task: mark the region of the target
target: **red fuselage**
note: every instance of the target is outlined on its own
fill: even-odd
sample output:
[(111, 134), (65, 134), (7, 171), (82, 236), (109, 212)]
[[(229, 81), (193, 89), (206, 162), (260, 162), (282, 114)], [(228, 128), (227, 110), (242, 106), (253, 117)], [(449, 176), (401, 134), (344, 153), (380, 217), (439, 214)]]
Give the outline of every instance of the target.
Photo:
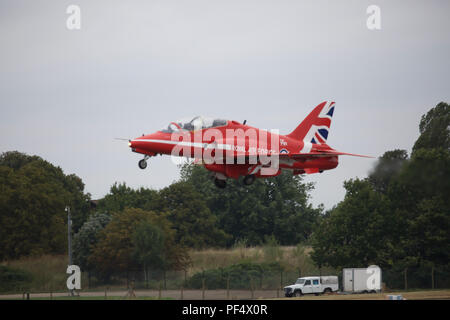
[[(201, 160), (207, 169), (225, 177), (236, 178), (253, 174), (257, 177), (277, 176), (283, 170), (291, 170), (293, 174), (314, 173), (336, 168), (338, 164), (338, 155), (317, 154), (327, 150), (332, 150), (327, 144), (315, 144), (294, 139), (290, 137), (245, 125), (235, 121), (226, 121), (221, 125), (193, 130), (185, 130), (179, 126), (173, 126), (174, 130), (163, 130), (131, 140), (129, 144), (133, 151), (149, 156), (160, 154), (182, 156)], [(278, 157), (278, 167), (271, 172), (262, 174), (261, 168), (269, 165), (262, 162), (262, 157)]]

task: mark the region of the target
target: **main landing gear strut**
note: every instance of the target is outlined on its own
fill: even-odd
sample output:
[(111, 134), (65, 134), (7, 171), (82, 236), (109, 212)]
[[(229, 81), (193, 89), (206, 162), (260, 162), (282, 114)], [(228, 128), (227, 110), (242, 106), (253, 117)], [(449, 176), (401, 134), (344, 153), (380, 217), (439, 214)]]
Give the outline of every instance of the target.
[(255, 175), (251, 174), (246, 176), (245, 176), (243, 180), (243, 183), (247, 186), (252, 185), (256, 178)]
[[(244, 185), (248, 186), (252, 184), (253, 184), (256, 179), (255, 175), (251, 174), (244, 177), (243, 182)], [(217, 188), (223, 189), (225, 188), (227, 183), (226, 180), (217, 178), (218, 177), (214, 177), (214, 182)]]
[(214, 182), (216, 186), (217, 187), (221, 189), (224, 189), (225, 188), (227, 183), (226, 184), (226, 180), (222, 180), (222, 179), (215, 178), (214, 181)]

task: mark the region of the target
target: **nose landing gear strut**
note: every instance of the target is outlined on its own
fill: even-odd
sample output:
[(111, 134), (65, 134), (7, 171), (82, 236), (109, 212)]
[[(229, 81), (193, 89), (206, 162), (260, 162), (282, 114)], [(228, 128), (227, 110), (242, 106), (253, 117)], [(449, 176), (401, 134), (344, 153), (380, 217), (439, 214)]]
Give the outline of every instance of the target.
[(142, 169), (146, 169), (147, 165), (147, 160), (151, 157), (147, 155), (145, 155), (144, 159), (141, 159), (138, 163), (139, 168)]

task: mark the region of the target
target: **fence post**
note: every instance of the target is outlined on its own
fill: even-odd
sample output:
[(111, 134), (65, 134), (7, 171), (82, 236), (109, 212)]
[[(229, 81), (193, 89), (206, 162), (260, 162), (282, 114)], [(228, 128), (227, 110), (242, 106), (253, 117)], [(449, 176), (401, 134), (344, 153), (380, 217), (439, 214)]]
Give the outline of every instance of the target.
[(260, 274), (259, 289), (262, 289), (263, 287), (263, 282), (264, 274), (263, 272)]
[(229, 286), (230, 278), (228, 274), (227, 281), (227, 300), (231, 299), (230, 298)]
[(183, 284), (181, 287), (181, 295), (180, 300), (183, 300)]
[(280, 271), (280, 288), (284, 287), (283, 286), (283, 271)]
[(202, 300), (205, 300), (205, 280), (206, 279), (202, 278)]
[(164, 290), (167, 290), (166, 279), (166, 271), (165, 269), (163, 274), (164, 278)]
[(431, 269), (431, 280), (432, 284), (431, 288), (433, 289), (435, 288), (434, 273), (434, 264)]
[(407, 277), (407, 268), (405, 268), (404, 273), (404, 282), (405, 290), (408, 290)]

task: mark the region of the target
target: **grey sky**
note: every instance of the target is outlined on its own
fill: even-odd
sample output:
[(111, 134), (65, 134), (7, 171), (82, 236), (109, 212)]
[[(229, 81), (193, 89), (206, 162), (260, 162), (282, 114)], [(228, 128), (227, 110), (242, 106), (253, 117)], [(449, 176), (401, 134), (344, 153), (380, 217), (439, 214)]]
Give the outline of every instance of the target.
[[(316, 105), (325, 100), (337, 101), (328, 141), (331, 146), (341, 151), (377, 156), (396, 148), (410, 150), (417, 137), (420, 117), (440, 101), (449, 101), (450, 1), (316, 1), (213, 0), (167, 1), (34, 1), (0, 0), (0, 151), (16, 150), (40, 156), (64, 169), (65, 173), (74, 173), (82, 178), (94, 199), (104, 196), (115, 181), (125, 182), (132, 187), (162, 188), (177, 179), (180, 173), (169, 157), (152, 158), (146, 171), (139, 170), (137, 163), (141, 156), (130, 152), (126, 143), (112, 140), (116, 137), (131, 138), (158, 130), (173, 120), (187, 116), (204, 115), (246, 121), (252, 126), (279, 129), (281, 133), (289, 133)], [(317, 182), (312, 197), (313, 205), (323, 203), (329, 208), (344, 198), (343, 181), (355, 177), (365, 177), (374, 164), (374, 160), (341, 156), (338, 168), (318, 175), (307, 176), (305, 180)], [(81, 30), (69, 31), (66, 27), (66, 9), (71, 3), (81, 7)], [(373, 3), (381, 8), (381, 30), (371, 31), (366, 28), (366, 9)]]

